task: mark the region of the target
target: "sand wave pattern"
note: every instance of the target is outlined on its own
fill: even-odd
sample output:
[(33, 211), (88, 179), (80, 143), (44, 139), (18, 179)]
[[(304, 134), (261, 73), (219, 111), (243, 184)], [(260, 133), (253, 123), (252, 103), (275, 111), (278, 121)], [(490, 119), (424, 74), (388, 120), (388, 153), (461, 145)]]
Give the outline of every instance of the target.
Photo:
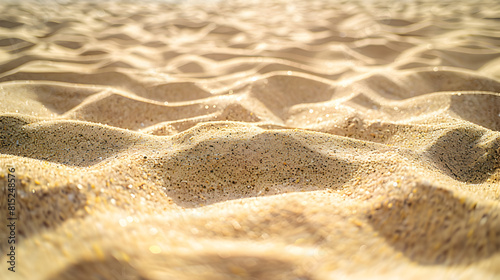
[(17, 273), (7, 271), (8, 233), (4, 225), (0, 231), (1, 279), (380, 279), (495, 279), (500, 273), (500, 4), (486, 1), (399, 1), (258, 1), (191, 3), (96, 1), (8, 2), (0, 3), (0, 213), (6, 218), (8, 169), (15, 166), (17, 179)]

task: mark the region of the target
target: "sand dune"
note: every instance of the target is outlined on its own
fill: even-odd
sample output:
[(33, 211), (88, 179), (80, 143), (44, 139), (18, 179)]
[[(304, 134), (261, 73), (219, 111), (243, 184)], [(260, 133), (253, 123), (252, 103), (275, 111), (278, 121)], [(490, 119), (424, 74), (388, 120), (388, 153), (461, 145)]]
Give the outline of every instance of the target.
[(0, 279), (423, 279), (497, 279), (500, 274), (500, 34), (498, 27), (500, 5), (492, 1), (409, 1), (226, 1), (205, 3), (148, 1), (140, 4), (124, 1), (3, 2), (0, 6), (0, 204), (2, 222), (8, 225), (8, 174), (16, 175), (16, 272), (9, 271), (10, 234), (5, 224), (0, 231)]

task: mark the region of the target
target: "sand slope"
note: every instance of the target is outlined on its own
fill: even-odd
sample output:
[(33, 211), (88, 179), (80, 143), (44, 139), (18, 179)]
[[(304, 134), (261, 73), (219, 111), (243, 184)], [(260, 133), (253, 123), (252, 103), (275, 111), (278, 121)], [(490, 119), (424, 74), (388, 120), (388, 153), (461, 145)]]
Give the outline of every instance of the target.
[(7, 271), (8, 233), (4, 225), (0, 231), (0, 279), (423, 279), (495, 279), (500, 273), (500, 56), (499, 5), (489, 1), (440, 2), (338, 1), (272, 1), (184, 4), (78, 1), (70, 4), (52, 2), (2, 3), (0, 11), (0, 214), (6, 225), (8, 167), (15, 167), (17, 190), (17, 273)]

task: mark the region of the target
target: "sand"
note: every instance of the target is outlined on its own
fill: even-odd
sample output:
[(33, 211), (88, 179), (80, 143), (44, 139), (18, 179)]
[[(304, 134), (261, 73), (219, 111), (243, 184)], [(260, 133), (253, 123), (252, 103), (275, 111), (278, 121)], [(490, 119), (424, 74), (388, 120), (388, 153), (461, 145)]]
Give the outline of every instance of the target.
[[(64, 1), (10, 2), (0, 4), (0, 265), (0, 279), (498, 279), (500, 272), (500, 7), (497, 1), (231, 1), (200, 3)], [(15, 178), (15, 272), (9, 271), (10, 235), (9, 226), (8, 178)]]

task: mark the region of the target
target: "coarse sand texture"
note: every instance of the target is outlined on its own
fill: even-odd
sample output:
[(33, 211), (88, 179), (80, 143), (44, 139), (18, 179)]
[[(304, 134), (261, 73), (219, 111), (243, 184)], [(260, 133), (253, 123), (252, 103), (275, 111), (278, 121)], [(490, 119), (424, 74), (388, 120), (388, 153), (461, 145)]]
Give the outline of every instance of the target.
[(127, 279), (159, 280), (164, 279), (315, 279), (500, 279), (500, 3), (496, 1), (344, 1), (336, 0), (302, 1), (89, 1), (4, 1), (0, 5), (0, 279), (74, 279), (78, 280)]

